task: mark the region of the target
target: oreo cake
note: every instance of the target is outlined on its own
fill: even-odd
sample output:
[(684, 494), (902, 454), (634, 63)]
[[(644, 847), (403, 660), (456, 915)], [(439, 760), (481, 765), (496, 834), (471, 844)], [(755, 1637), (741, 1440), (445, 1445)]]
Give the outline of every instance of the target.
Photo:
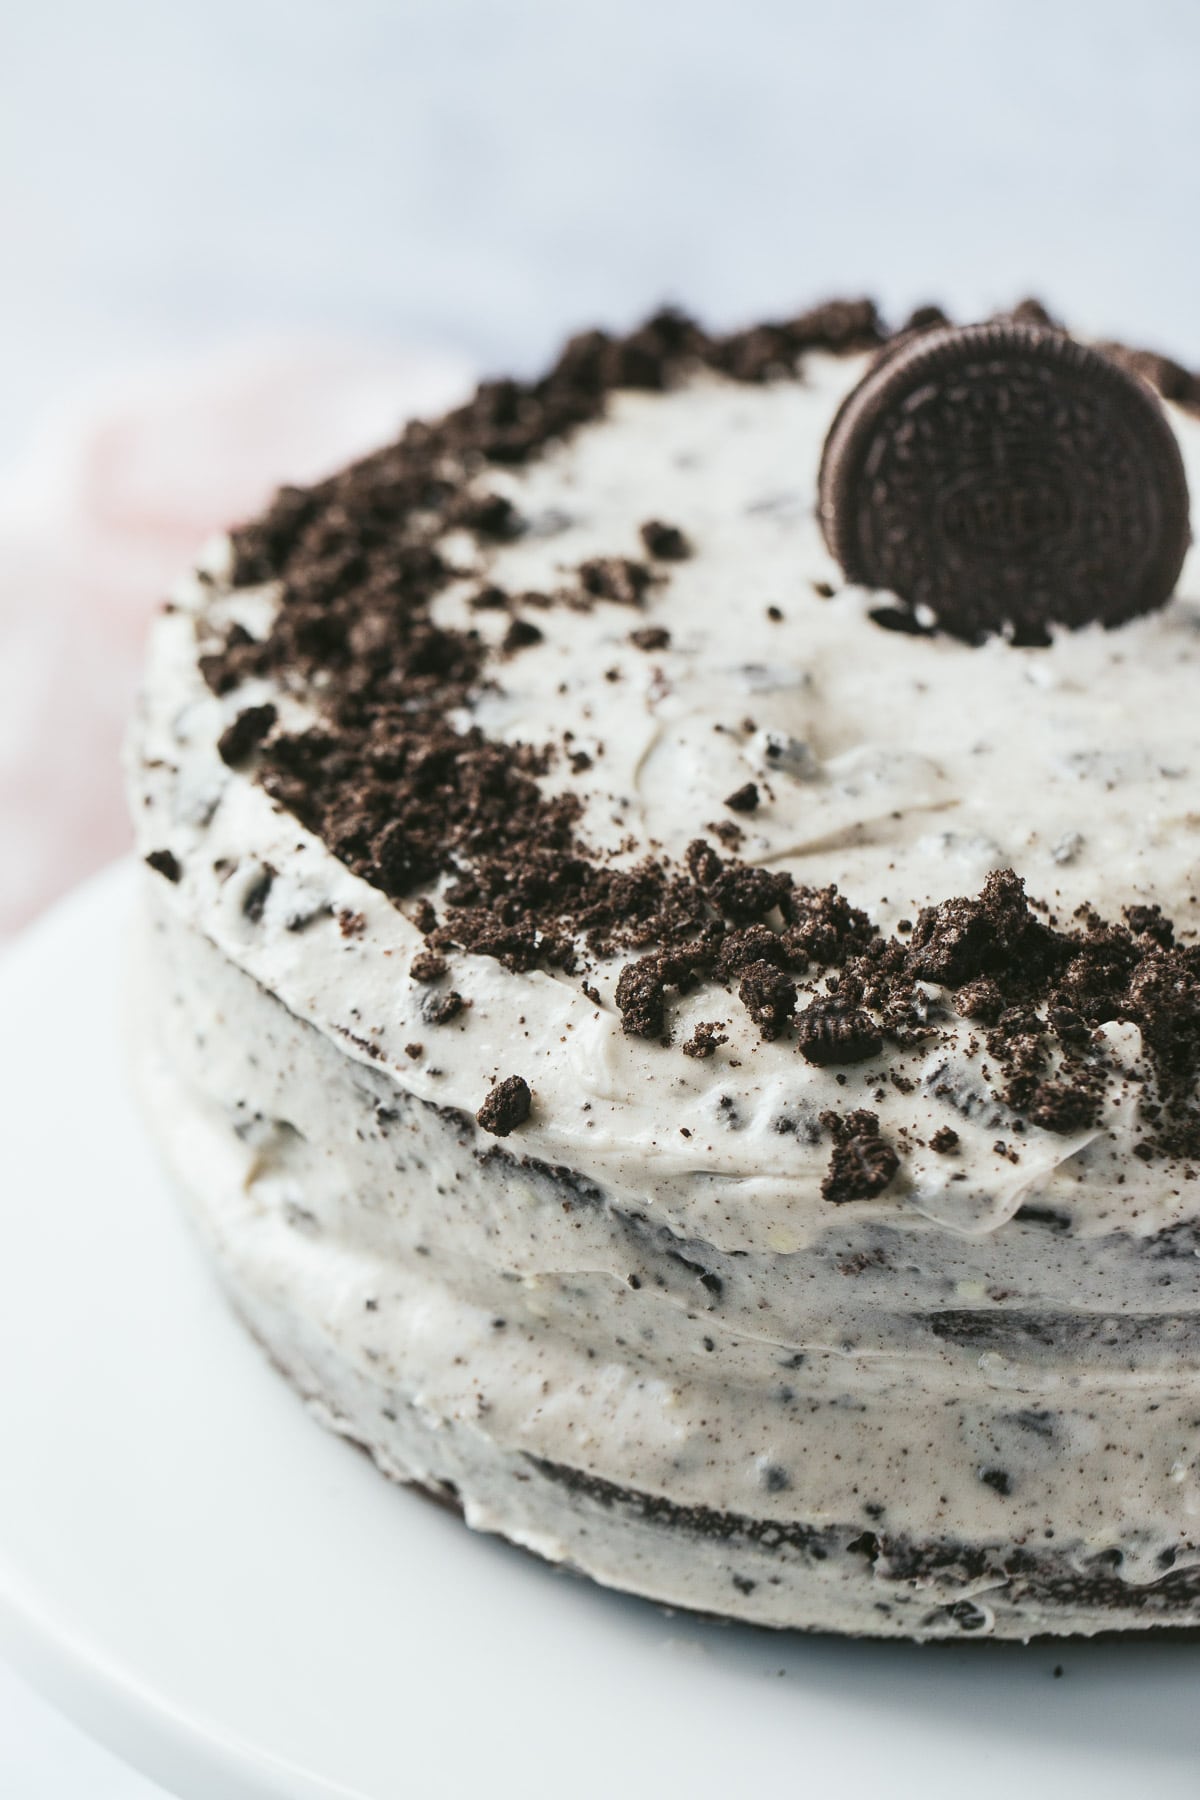
[(1065, 1633), (1200, 1622), (1200, 801), (1200, 567), (1187, 563), (1187, 460), (1198, 471), (1200, 383), (1158, 357), (1078, 344), (1034, 309), (961, 331), (927, 310), (889, 341), (872, 306), (850, 302), (722, 338), (667, 312), (628, 337), (578, 336), (543, 380), (486, 382), (468, 404), (313, 489), (282, 491), (267, 514), (213, 547), (156, 623), (129, 766), (146, 889), (138, 1058), (151, 1121), (239, 1313), (321, 1419), (368, 1449), (385, 1473), (451, 1498), (469, 1521), (623, 1590), (764, 1624), (890, 1635)]

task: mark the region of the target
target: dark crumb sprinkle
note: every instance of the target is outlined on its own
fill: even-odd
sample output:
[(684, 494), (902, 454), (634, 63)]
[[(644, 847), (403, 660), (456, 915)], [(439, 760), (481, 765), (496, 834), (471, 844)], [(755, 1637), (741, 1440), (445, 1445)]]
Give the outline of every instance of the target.
[(933, 304), (920, 304), (914, 308), (900, 329), (903, 334), (919, 331), (924, 331), (951, 324), (950, 319), (940, 306)]
[(510, 623), (503, 638), (501, 647), (504, 654), (511, 655), (523, 648), (543, 641), (544, 634), (538, 626), (531, 621), (523, 618), (515, 618)]
[(488, 584), (470, 597), (467, 603), (471, 611), (503, 611), (509, 608), (509, 596), (504, 589), (494, 584)]
[(684, 1054), (696, 1059), (705, 1060), (714, 1055), (718, 1047), (728, 1041), (728, 1035), (721, 1030), (724, 1021), (701, 1021), (695, 1027), (692, 1035), (681, 1047)]
[(725, 798), (724, 804), (732, 810), (739, 813), (753, 813), (760, 804), (760, 793), (757, 785), (753, 782), (747, 782)]
[(379, 1044), (344, 1026), (335, 1027), (343, 1037), (377, 1062), (383, 1060), (384, 1053)]
[(513, 503), (504, 496), (490, 492), (481, 494), (465, 493), (457, 498), (450, 509), (448, 523), (473, 532), (481, 538), (504, 541), (518, 536), (523, 528), (523, 523)]
[(235, 767), (244, 763), (265, 739), (277, 721), (277, 709), (272, 703), (265, 703), (243, 709), (220, 735), (217, 745), (220, 756), (228, 765)]
[(685, 853), (685, 859), (692, 879), (701, 888), (711, 887), (722, 873), (725, 865), (717, 852), (704, 839), (698, 838), (690, 842)]
[(176, 856), (168, 849), (157, 849), (148, 853), (144, 860), (150, 869), (172, 883), (178, 883), (182, 876), (182, 868)]
[(782, 609), (776, 605), (769, 605), (766, 610), (767, 618), (772, 622), (782, 622), (784, 615)]
[(441, 994), (430, 993), (421, 1007), (421, 1015), (427, 1023), (435, 1025), (445, 1024), (460, 1014), (469, 1007), (470, 1003), (457, 991), (451, 990)]
[(623, 1030), (628, 1035), (649, 1038), (662, 1038), (665, 1029), (666, 1015), (666, 989), (672, 966), (664, 958), (650, 957), (626, 966), (618, 979), (615, 994), (616, 1003), (622, 1015)]
[(773, 1040), (784, 1032), (793, 1017), (798, 992), (796, 983), (788, 974), (768, 960), (751, 961), (742, 973), (738, 991), (741, 1000), (750, 1016), (759, 1027), (764, 1040)]
[(853, 1064), (877, 1056), (882, 1049), (882, 1037), (869, 1016), (859, 1008), (848, 1007), (839, 1000), (814, 1000), (799, 1016), (796, 1025), (796, 1036), (799, 1049), (807, 1061), (818, 1066)]
[(1049, 1080), (1038, 1082), (1034, 1088), (1027, 1110), (1030, 1122), (1052, 1132), (1068, 1135), (1089, 1129), (1095, 1122), (1099, 1108), (1099, 1093), (1085, 1082), (1078, 1080), (1074, 1082)]
[(1009, 1496), (1012, 1491), (1012, 1479), (1008, 1471), (998, 1468), (982, 1468), (979, 1473), (979, 1479), (1001, 1496)]
[(409, 972), (411, 979), (421, 983), (432, 983), (441, 979), (445, 974), (448, 966), (445, 957), (434, 951), (424, 950), (417, 954), (410, 965)]
[(692, 548), (684, 533), (676, 526), (656, 520), (649, 520), (640, 527), (640, 535), (644, 546), (649, 555), (658, 560), (684, 560), (692, 554)]
[(263, 916), (268, 898), (274, 883), (276, 872), (273, 866), (266, 864), (262, 868), (257, 877), (245, 895), (242, 902), (242, 914), (252, 923), (259, 923)]
[(646, 652), (652, 652), (664, 650), (670, 646), (670, 631), (663, 626), (649, 626), (633, 630), (629, 635), (630, 642), (639, 649)]
[(436, 912), (429, 900), (422, 896), (417, 900), (412, 909), (411, 917), (418, 930), (427, 935), (433, 932), (437, 927), (438, 922)]
[(424, 1045), (419, 1042), (409, 1042), (404, 1047), (404, 1054), (411, 1060), (416, 1061), (420, 1059), (424, 1052)]
[(931, 1136), (929, 1140), (929, 1147), (935, 1152), (942, 1155), (954, 1153), (960, 1142), (959, 1135), (954, 1129), (948, 1126), (941, 1126)]
[(336, 916), (339, 931), (342, 937), (349, 940), (356, 939), (362, 936), (366, 927), (366, 917), (361, 912), (342, 909)]
[(602, 557), (588, 560), (581, 565), (578, 572), (583, 591), (589, 597), (632, 606), (641, 606), (646, 592), (654, 578), (650, 570), (645, 564), (624, 557)]
[(531, 1109), (532, 1097), (530, 1088), (522, 1077), (513, 1075), (499, 1081), (484, 1100), (476, 1115), (476, 1121), (484, 1129), (497, 1136), (505, 1137), (527, 1120)]
[(984, 1023), (995, 1024), (1004, 1008), (1003, 996), (995, 982), (985, 977), (981, 977), (966, 984), (957, 990), (955, 997), (955, 1007), (962, 1017)]
[(821, 1188), (822, 1198), (836, 1204), (874, 1198), (890, 1184), (900, 1166), (897, 1152), (880, 1133), (877, 1114), (857, 1108), (843, 1115), (828, 1109), (820, 1115), (820, 1123), (833, 1135), (834, 1145), (829, 1166)]
[(598, 1007), (602, 1005), (602, 997), (595, 985), (583, 980), (581, 984), (582, 991), (592, 1004)]

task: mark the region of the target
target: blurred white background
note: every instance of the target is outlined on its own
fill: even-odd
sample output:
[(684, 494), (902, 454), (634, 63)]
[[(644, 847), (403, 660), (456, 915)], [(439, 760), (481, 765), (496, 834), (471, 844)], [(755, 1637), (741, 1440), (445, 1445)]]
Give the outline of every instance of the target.
[(583, 320), (628, 321), (661, 297), (679, 297), (719, 321), (793, 307), (826, 291), (873, 291), (894, 310), (934, 296), (970, 314), (1034, 287), (1089, 326), (1138, 334), (1200, 359), (1197, 216), (1200, 13), (1192, 0), (1078, 4), (1070, 0), (870, 0), (818, 6), (779, 0), (212, 0), (189, 6), (138, 0), (44, 0), (8, 7), (0, 129), (5, 258), (0, 433), (15, 451), (47, 403), (100, 370), (153, 350), (212, 347), (235, 335), (322, 331), (448, 344), (491, 366), (535, 368), (560, 334)]
[[(385, 434), (408, 407), (441, 404), (472, 370), (536, 369), (565, 332), (587, 322), (624, 325), (663, 299), (678, 299), (716, 324), (795, 309), (829, 293), (873, 292), (893, 315), (933, 298), (964, 318), (1035, 292), (1078, 326), (1200, 359), (1200, 9), (1193, 0), (872, 0), (815, 6), (803, 0), (409, 0), (5, 0), (0, 24), (0, 932), (123, 843), (115, 748), (147, 609), (194, 540), (286, 477), (306, 475)], [(0, 1792), (17, 1800), (132, 1800), (151, 1793), (0, 1675)]]

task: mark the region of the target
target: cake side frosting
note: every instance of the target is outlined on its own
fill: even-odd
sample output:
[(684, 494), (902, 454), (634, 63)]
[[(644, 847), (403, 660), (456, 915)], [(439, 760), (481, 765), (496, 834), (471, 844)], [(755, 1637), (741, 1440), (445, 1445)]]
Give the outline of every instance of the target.
[[(667, 1232), (648, 1207), (628, 1212), (587, 1179), (483, 1145), (470, 1120), (416, 1100), (293, 1015), (154, 898), (145, 954), (139, 1070), (152, 1121), (237, 1308), (322, 1419), (369, 1448), (387, 1473), (452, 1495), (470, 1521), (609, 1582), (671, 1602), (773, 1624), (916, 1635), (1082, 1630), (1167, 1621), (1200, 1592), (1196, 1555), (1183, 1540), (1196, 1503), (1186, 1471), (1193, 1436), (1196, 1337), (1185, 1320), (1195, 1261), (1184, 1245), (1147, 1262), (1130, 1240), (1110, 1244), (1085, 1278), (1054, 1224), (1023, 1220), (929, 1265), (900, 1233), (863, 1229), (846, 1207), (814, 1251), (793, 1259), (726, 1257)], [(977, 1299), (1007, 1283), (1024, 1308), (992, 1311), (986, 1338)], [(1078, 1305), (1120, 1295), (1134, 1333)]]

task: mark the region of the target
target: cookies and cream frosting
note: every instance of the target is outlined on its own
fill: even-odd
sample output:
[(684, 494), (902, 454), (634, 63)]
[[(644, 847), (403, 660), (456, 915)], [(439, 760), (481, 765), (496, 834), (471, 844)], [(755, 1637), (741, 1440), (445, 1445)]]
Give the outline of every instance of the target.
[[(469, 1517), (623, 1586), (764, 1621), (886, 1631), (1071, 1629), (1137, 1621), (1138, 1595), (1187, 1576), (1200, 1504), (1196, 1067), (1200, 716), (1200, 564), (1192, 553), (1171, 603), (1118, 629), (1054, 633), (1046, 646), (961, 642), (840, 578), (813, 516), (815, 477), (832, 416), (865, 371), (877, 323), (861, 308), (776, 336), (699, 341), (675, 318), (622, 344), (582, 339), (541, 389), (493, 383), (452, 428), (435, 426), (211, 549), (156, 624), (130, 764), (139, 845), (153, 867), (145, 1074), (159, 1130), (196, 1203), (236, 1300), (306, 1394), (395, 1473), (453, 1486)], [(1200, 487), (1200, 419), (1169, 407), (1194, 490)]]

